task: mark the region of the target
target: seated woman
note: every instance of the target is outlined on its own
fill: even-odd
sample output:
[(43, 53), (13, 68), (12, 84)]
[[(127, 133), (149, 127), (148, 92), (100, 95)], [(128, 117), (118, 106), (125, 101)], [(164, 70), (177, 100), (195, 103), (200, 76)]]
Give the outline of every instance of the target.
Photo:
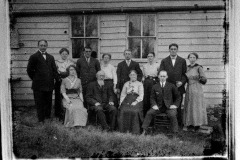
[[(55, 61), (59, 75), (61, 78), (62, 79), (67, 77), (68, 75), (66, 69), (69, 66), (74, 64), (74, 62), (70, 59), (68, 58), (69, 54), (69, 50), (65, 48), (62, 48), (59, 52), (61, 59), (59, 59)], [(65, 120), (64, 119), (64, 113), (62, 105), (62, 97), (60, 89), (61, 85), (61, 81), (56, 81), (55, 86), (55, 106), (54, 104), (55, 114), (56, 118), (57, 118), (61, 121)]]
[(77, 78), (76, 69), (77, 68), (73, 65), (70, 65), (67, 69), (69, 76), (64, 79), (63, 80), (61, 86), (61, 92), (64, 98), (63, 99), (63, 105), (66, 109), (64, 124), (67, 127), (73, 127), (82, 126), (86, 126), (88, 114), (86, 108), (84, 108), (83, 103), (83, 98), (82, 91), (81, 82), (79, 78)]
[(137, 81), (137, 74), (135, 70), (131, 70), (129, 76), (130, 77), (130, 81), (126, 82), (123, 87), (121, 94), (120, 101), (120, 107), (118, 123), (120, 132), (128, 132), (136, 134), (140, 134), (141, 130), (141, 124), (143, 120), (143, 100), (144, 92), (143, 85), (141, 82)]

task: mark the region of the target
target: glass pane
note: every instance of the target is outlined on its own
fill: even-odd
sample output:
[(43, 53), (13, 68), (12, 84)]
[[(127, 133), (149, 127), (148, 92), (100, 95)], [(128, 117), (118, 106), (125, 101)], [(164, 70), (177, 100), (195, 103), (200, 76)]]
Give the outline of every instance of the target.
[(141, 46), (140, 48), (141, 43), (141, 39), (139, 38), (129, 38), (129, 49), (133, 50), (132, 51), (132, 55), (134, 55), (131, 57), (136, 58), (140, 58), (141, 56), (140, 51), (141, 53)]
[(141, 36), (141, 16), (139, 15), (130, 15), (129, 18), (129, 36)]
[(87, 15), (85, 18), (86, 22), (86, 27), (85, 25), (86, 29), (85, 28), (86, 32), (86, 37), (97, 37), (98, 35), (98, 25), (97, 16), (93, 15), (95, 16), (91, 15)]
[(143, 36), (155, 36), (155, 16), (153, 15), (143, 15)]
[(147, 58), (147, 54), (150, 52), (154, 52), (155, 38), (143, 38), (142, 41), (143, 41), (142, 46), (142, 58)]
[(83, 16), (75, 16), (73, 17), (72, 18), (72, 22), (71, 20), (72, 24), (72, 36), (75, 37), (83, 37), (84, 35), (84, 23)]
[(92, 56), (95, 58), (97, 58), (98, 52), (98, 39), (85, 39), (86, 46), (93, 48), (92, 49)]
[(79, 57), (83, 55), (84, 47), (84, 39), (72, 39), (72, 58), (81, 58)]

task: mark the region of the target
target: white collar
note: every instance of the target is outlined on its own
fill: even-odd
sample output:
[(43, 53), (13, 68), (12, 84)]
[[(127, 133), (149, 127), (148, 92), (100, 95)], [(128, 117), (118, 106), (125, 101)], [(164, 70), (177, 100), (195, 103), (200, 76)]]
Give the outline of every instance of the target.
[(170, 56), (171, 59), (176, 59), (177, 58), (177, 54), (175, 57)]

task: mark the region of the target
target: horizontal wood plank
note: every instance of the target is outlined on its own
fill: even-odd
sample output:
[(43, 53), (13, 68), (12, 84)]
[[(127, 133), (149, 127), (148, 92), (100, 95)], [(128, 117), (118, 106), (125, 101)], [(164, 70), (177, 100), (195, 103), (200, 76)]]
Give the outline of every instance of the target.
[(158, 38), (161, 39), (170, 39), (168, 38), (175, 39), (180, 39), (180, 38), (184, 39), (195, 38), (193, 39), (204, 38), (223, 38), (225, 37), (224, 32), (201, 32), (187, 33), (183, 33), (179, 32), (181, 33), (158, 33)]
[[(68, 40), (64, 41), (57, 40), (53, 41), (48, 41), (48, 46), (51, 47), (57, 47), (55, 48), (60, 47), (60, 48), (63, 47), (68, 48), (70, 45), (70, 41)], [(37, 41), (30, 41), (24, 40), (20, 42), (24, 44), (24, 47), (31, 48), (33, 48), (37, 47)]]
[[(184, 20), (188, 19), (192, 20), (203, 19), (201, 20), (218, 19), (223, 19), (225, 15), (225, 13), (220, 11), (218, 12), (211, 12), (195, 11), (183, 11), (181, 12), (176, 12), (171, 14), (171, 13), (159, 13), (157, 18), (159, 19), (157, 20)], [(170, 14), (170, 16), (168, 15)]]
[(31, 41), (36, 41), (36, 42), (41, 39), (46, 39), (48, 41), (53, 41), (57, 40), (61, 41), (65, 40), (68, 41), (70, 40), (70, 36), (68, 34), (54, 35), (45, 35), (33, 34), (29, 35), (31, 34), (21, 34), (19, 37), (21, 41), (26, 41), (24, 40), (28, 41), (33, 40)]
[[(198, 54), (199, 58), (204, 59), (213, 59), (217, 58), (218, 59), (223, 57), (223, 52), (219, 51), (220, 52), (213, 52), (207, 51), (203, 52), (205, 51), (199, 52), (200, 51), (196, 52)], [(161, 52), (157, 52), (156, 54), (156, 58), (158, 58), (162, 59), (168, 56), (169, 56), (169, 52), (167, 51), (162, 52), (161, 50)], [(178, 52), (178, 55), (183, 58), (187, 59), (188, 55), (192, 52), (186, 51), (188, 52)], [(181, 47), (180, 45), (179, 47)]]
[(68, 23), (69, 21), (69, 17), (67, 16), (37, 16), (33, 17), (21, 17), (17, 18), (17, 23), (30, 22), (34, 22), (43, 23), (47, 22), (52, 23), (56, 22), (56, 23), (60, 22), (61, 23), (65, 22)]
[(159, 25), (157, 31), (160, 33), (168, 33), (185, 32), (189, 32), (187, 33), (192, 32), (223, 32), (225, 31), (222, 25), (216, 25), (208, 26), (204, 25), (188, 26), (190, 25), (182, 26), (171, 26)]
[(100, 41), (100, 45), (104, 47), (119, 46), (125, 46), (126, 42), (126, 41), (127, 40), (123, 39), (118, 40), (120, 39), (113, 40), (115, 39), (111, 40), (102, 40)]
[(125, 27), (126, 25), (126, 21), (124, 21), (126, 20), (122, 21), (118, 20), (120, 21), (105, 21), (100, 23), (101, 27), (105, 28), (108, 27)]
[(115, 33), (111, 34), (101, 34), (100, 40), (101, 39), (105, 40), (118, 39), (122, 39), (126, 38), (126, 34), (124, 33)]
[[(223, 45), (224, 43), (224, 38), (205, 38), (189, 39), (184, 39), (178, 38), (180, 39), (174, 39), (174, 42), (178, 44), (180, 48), (183, 45)], [(171, 38), (167, 39), (158, 39), (158, 45), (162, 46), (166, 45), (168, 49), (168, 45), (172, 43), (173, 41), (173, 39), (169, 39)]]
[(107, 15), (102, 15), (100, 16), (100, 20), (101, 22), (114, 21), (125, 21), (126, 19), (126, 14), (105, 14)]
[(201, 20), (202, 19), (198, 20), (194, 20), (188, 19), (184, 20), (178, 19), (180, 20), (164, 20), (158, 21), (158, 25), (161, 26), (197, 26), (195, 25), (200, 26), (202, 25), (207, 26), (213, 26), (218, 25), (216, 26), (223, 25), (224, 21), (224, 19), (217, 19)]
[(45, 28), (50, 29), (48, 28), (61, 29), (68, 29), (69, 27), (69, 23), (65, 22), (61, 23), (60, 22), (50, 23), (28, 23), (24, 22), (26, 23), (18, 23), (16, 24), (16, 28), (23, 29), (40, 29)]
[(64, 29), (58, 29), (50, 28), (48, 29), (18, 29), (20, 35), (22, 34), (37, 35), (68, 35), (69, 33), (69, 32), (68, 28)]
[(101, 26), (100, 31), (101, 34), (108, 33), (126, 33), (127, 31), (126, 27), (110, 27), (102, 28)]

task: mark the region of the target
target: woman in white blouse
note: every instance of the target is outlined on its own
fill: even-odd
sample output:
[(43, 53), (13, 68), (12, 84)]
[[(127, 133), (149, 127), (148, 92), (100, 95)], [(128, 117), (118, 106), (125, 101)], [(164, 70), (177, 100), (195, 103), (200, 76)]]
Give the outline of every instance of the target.
[[(66, 69), (71, 65), (74, 65), (74, 62), (68, 58), (69, 54), (69, 50), (65, 48), (62, 48), (59, 52), (61, 59), (56, 60), (56, 64), (58, 72), (61, 78), (62, 79), (67, 77), (68, 75), (68, 73)], [(64, 114), (62, 106), (62, 96), (60, 92), (60, 90), (61, 82), (56, 82), (55, 85), (55, 106), (54, 104), (55, 110), (55, 116), (61, 121), (63, 121), (64, 117)]]
[(120, 98), (120, 103), (119, 112), (118, 123), (120, 132), (128, 132), (136, 134), (140, 134), (141, 132), (141, 126), (143, 119), (143, 100), (144, 92), (143, 85), (141, 82), (137, 81), (137, 73), (135, 70), (131, 70), (129, 75), (130, 79), (130, 81), (126, 82), (123, 87)]
[(117, 76), (115, 67), (111, 64), (110, 63), (111, 58), (111, 54), (106, 53), (102, 55), (102, 61), (103, 59), (101, 66), (101, 71), (102, 69), (105, 73), (104, 85), (108, 87), (106, 88), (111, 88), (109, 89), (113, 92), (114, 98), (114, 103), (117, 105), (118, 104), (117, 99), (116, 92), (117, 94), (116, 84), (117, 86)]
[(155, 53), (153, 52), (149, 52), (147, 56), (148, 62), (149, 63), (144, 64), (143, 67), (143, 73), (144, 91), (144, 98), (143, 102), (144, 102), (143, 108), (143, 112), (144, 116), (145, 116), (147, 112), (150, 108), (150, 98), (152, 86), (158, 82), (158, 73), (160, 65), (160, 64), (154, 61), (155, 57)]

